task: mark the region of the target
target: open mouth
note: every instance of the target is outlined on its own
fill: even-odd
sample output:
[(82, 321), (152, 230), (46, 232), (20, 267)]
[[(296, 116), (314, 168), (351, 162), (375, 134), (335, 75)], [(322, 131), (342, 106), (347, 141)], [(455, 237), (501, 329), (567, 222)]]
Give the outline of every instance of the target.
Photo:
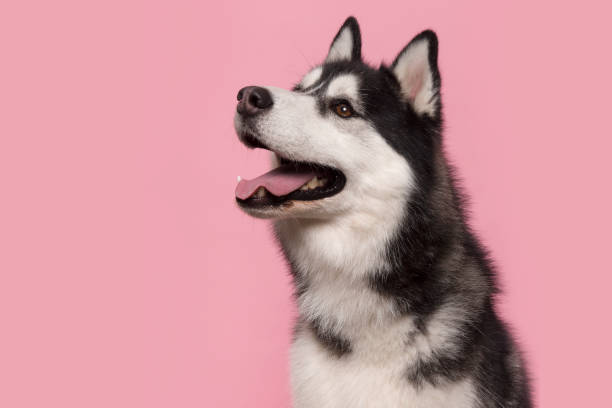
[(277, 154), (280, 159), (280, 166), (252, 180), (240, 179), (236, 189), (236, 200), (241, 207), (258, 208), (270, 206), (280, 206), (291, 201), (313, 201), (333, 196), (343, 189), (346, 179), (342, 172), (334, 168), (313, 163), (291, 161), (266, 146), (251, 134), (244, 134), (240, 138), (248, 147), (261, 148), (272, 151)]

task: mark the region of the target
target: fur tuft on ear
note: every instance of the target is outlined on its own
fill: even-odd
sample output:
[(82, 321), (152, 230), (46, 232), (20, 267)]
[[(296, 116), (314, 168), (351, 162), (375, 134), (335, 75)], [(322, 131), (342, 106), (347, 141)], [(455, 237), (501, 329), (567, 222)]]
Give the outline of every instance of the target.
[(326, 58), (325, 63), (343, 60), (357, 60), (361, 59), (361, 36), (359, 26), (356, 19), (352, 17), (348, 17), (336, 35), (333, 40)]
[(433, 119), (438, 119), (440, 115), (440, 77), (437, 64), (438, 42), (436, 34), (430, 30), (426, 30), (416, 36), (399, 54), (391, 66), (391, 69), (398, 80), (404, 97), (418, 115), (427, 115)]

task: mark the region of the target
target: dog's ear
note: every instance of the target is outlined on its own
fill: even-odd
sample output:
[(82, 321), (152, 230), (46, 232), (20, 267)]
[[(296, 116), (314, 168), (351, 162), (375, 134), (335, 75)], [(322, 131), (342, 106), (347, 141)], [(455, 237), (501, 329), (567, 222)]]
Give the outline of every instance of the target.
[(419, 116), (427, 115), (433, 119), (438, 119), (440, 115), (440, 77), (437, 64), (438, 42), (436, 34), (430, 30), (426, 30), (415, 37), (399, 54), (391, 66), (392, 70), (399, 82), (402, 94), (405, 99), (412, 107)]
[(344, 23), (334, 38), (330, 47), (325, 63), (343, 60), (357, 60), (361, 59), (361, 36), (359, 26), (356, 19), (351, 16)]

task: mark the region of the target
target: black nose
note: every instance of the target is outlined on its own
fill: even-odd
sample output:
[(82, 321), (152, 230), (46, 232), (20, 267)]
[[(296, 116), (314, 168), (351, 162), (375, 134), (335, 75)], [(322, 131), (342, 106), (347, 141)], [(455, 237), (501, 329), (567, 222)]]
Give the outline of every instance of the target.
[(237, 98), (239, 102), (237, 108), (238, 113), (244, 116), (253, 116), (269, 108), (273, 105), (273, 101), (272, 96), (268, 90), (262, 87), (250, 86), (241, 89), (238, 93)]

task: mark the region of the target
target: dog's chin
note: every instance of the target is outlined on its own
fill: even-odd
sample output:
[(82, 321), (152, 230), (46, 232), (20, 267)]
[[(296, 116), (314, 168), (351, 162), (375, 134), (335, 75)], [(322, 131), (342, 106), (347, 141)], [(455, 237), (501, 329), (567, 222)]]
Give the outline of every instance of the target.
[(241, 205), (238, 201), (239, 208), (247, 214), (255, 218), (264, 219), (278, 219), (283, 218), (288, 216), (286, 211), (280, 208), (276, 207), (271, 207), (253, 208), (246, 206)]

